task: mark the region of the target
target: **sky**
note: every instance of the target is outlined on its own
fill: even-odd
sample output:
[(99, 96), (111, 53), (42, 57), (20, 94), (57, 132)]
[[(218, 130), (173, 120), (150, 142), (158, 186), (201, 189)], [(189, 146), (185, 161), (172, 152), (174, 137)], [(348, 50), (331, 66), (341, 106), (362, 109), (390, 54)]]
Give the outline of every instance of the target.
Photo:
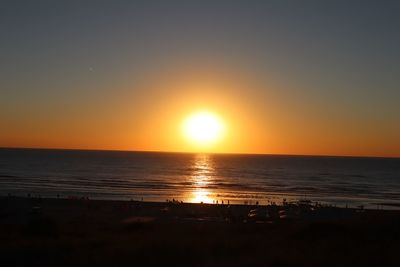
[(0, 147), (23, 147), (170, 151), (187, 152), (199, 150), (198, 146), (187, 141), (182, 135), (181, 124), (190, 113), (203, 110), (215, 113), (224, 121), (226, 133), (223, 139), (208, 148), (209, 152), (320, 155), (383, 156), (400, 157), (400, 1), (154, 1), (0, 1)]

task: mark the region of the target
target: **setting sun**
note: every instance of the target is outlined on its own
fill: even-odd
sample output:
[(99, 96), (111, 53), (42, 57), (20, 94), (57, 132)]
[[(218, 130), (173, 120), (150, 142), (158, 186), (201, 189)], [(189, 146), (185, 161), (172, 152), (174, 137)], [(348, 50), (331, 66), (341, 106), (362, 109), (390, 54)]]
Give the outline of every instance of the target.
[(220, 139), (222, 137), (224, 126), (222, 122), (217, 115), (210, 112), (198, 112), (193, 114), (186, 119), (183, 124), (183, 131), (186, 138), (193, 142), (197, 145), (205, 145), (213, 143)]

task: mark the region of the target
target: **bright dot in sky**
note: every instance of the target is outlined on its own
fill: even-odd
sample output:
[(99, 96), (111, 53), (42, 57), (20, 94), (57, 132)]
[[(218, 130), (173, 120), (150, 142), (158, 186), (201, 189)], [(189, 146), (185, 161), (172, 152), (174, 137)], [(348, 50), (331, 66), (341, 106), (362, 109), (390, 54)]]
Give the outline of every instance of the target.
[(203, 145), (213, 143), (221, 138), (223, 130), (223, 125), (222, 121), (218, 117), (218, 116), (210, 112), (197, 112), (188, 117), (184, 122), (183, 127), (184, 133), (187, 138), (191, 141), (195, 142), (197, 144)]

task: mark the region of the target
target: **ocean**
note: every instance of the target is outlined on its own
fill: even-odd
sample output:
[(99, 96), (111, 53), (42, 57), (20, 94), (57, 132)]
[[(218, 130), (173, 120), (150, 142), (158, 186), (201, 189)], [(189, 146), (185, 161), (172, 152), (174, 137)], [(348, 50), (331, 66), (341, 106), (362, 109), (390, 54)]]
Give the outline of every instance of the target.
[(186, 202), (223, 203), (240, 204), (266, 204), (305, 199), (329, 205), (355, 207), (362, 205), (367, 208), (391, 209), (400, 207), (400, 158), (333, 157), (321, 156), (248, 155), (230, 154), (207, 154), (106, 151), (33, 149), (0, 149), (0, 196), (12, 195), (17, 196), (75, 198), (88, 197), (92, 199), (108, 199), (158, 201), (174, 200)]

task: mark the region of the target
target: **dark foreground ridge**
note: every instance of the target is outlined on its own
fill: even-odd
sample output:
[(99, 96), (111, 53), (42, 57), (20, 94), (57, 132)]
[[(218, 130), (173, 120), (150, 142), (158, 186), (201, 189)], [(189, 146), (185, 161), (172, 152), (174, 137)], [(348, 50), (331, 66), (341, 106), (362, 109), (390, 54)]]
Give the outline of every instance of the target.
[(400, 211), (369, 210), (311, 206), (307, 203), (288, 204), (281, 206), (217, 205), (178, 203), (174, 202), (164, 203), (129, 201), (111, 201), (76, 199), (46, 199), (8, 197), (0, 199), (0, 256), (3, 266), (400, 266)]

